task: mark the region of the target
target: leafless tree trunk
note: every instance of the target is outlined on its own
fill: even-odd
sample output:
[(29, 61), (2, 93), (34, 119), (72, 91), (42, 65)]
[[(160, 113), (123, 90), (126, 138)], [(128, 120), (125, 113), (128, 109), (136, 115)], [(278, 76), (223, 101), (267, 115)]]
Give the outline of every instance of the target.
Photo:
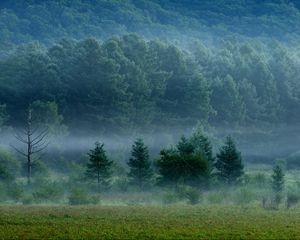
[(49, 132), (47, 128), (42, 129), (38, 126), (37, 125), (34, 129), (33, 127), (32, 110), (30, 106), (28, 109), (27, 116), (26, 125), (22, 130), (21, 128), (20, 133), (16, 133), (15, 137), (16, 137), (17, 140), (23, 144), (26, 144), (26, 151), (23, 151), (13, 146), (12, 146), (16, 151), (27, 159), (27, 183), (29, 184), (31, 183), (32, 169), (31, 170), (32, 166), (33, 157), (37, 154), (41, 152), (46, 149), (49, 144), (49, 142), (47, 142), (47, 137)]

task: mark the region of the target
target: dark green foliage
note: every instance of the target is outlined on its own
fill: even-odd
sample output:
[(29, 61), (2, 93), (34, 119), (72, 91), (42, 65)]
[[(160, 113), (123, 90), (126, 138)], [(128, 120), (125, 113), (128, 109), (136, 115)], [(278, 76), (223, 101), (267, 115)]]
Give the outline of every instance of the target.
[(217, 170), (217, 174), (219, 178), (223, 183), (230, 184), (235, 184), (239, 182), (244, 173), (243, 170), (244, 167), (242, 161), (241, 153), (237, 151), (235, 144), (232, 138), (228, 136), (224, 144), (217, 155), (217, 160), (215, 166)]
[(0, 181), (13, 181), (14, 179), (20, 175), (20, 163), (12, 153), (5, 149), (0, 149)]
[(92, 150), (90, 150), (89, 157), (89, 161), (87, 165), (86, 176), (87, 178), (97, 182), (98, 188), (98, 190), (102, 189), (106, 189), (110, 187), (110, 182), (112, 174), (112, 168), (113, 162), (107, 158), (104, 148), (104, 144), (101, 144), (97, 142), (95, 144), (95, 148)]
[[(163, 125), (164, 132), (176, 128), (186, 129), (200, 122), (230, 127), (251, 126), (260, 127), (262, 123), (270, 125), (275, 122), (288, 123), (297, 123), (299, 116), (295, 110), (299, 104), (298, 98), (300, 86), (296, 76), (300, 75), (297, 66), (299, 58), (295, 56), (296, 48), (288, 48), (279, 43), (271, 45), (256, 41), (240, 42), (233, 40), (225, 40), (217, 47), (209, 47), (202, 44), (201, 49), (197, 48), (187, 52), (175, 46), (157, 41), (147, 41), (141, 37), (132, 34), (101, 41), (94, 38), (89, 38), (79, 41), (65, 39), (58, 42), (48, 49), (36, 43), (20, 47), (6, 58), (0, 59), (0, 91), (1, 115), (5, 124), (16, 126), (20, 124), (24, 110), (31, 103), (37, 116), (55, 133), (66, 133), (66, 125), (73, 134), (118, 134), (141, 130), (159, 131)], [(272, 59), (278, 59), (276, 64)]]
[(299, 193), (295, 192), (288, 192), (287, 195), (286, 205), (287, 209), (289, 209), (294, 206), (298, 204), (300, 200), (300, 196)]
[(208, 137), (203, 134), (201, 130), (197, 129), (193, 134), (190, 139), (191, 144), (194, 146), (194, 151), (198, 152), (203, 155), (206, 159), (208, 163), (208, 177), (212, 175), (214, 168), (215, 162), (215, 158), (213, 155), (213, 151), (211, 143), (208, 138)]
[[(273, 123), (299, 123), (299, 117), (299, 49), (296, 45), (299, 41), (299, 3), (295, 1), (230, 1), (230, 4), (217, 1), (186, 1), (170, 0), (128, 1), (81, 0), (73, 1), (0, 1), (0, 124), (5, 123), (15, 126), (20, 123), (22, 112), (33, 101), (42, 112), (49, 106), (55, 118), (49, 120), (59, 133), (67, 125), (72, 133), (111, 134), (129, 132), (136, 130), (160, 130), (162, 125), (166, 131), (175, 127), (189, 128), (199, 121), (216, 125), (225, 125), (229, 127), (250, 126), (258, 127)], [(155, 38), (166, 40), (173, 44), (168, 44), (158, 41), (144, 41)], [(268, 40), (269, 35), (280, 41)]]
[(130, 167), (130, 171), (128, 174), (128, 176), (133, 184), (137, 185), (140, 189), (141, 190), (145, 189), (150, 183), (153, 176), (153, 171), (151, 167), (151, 163), (149, 160), (149, 154), (148, 149), (145, 145), (142, 139), (137, 139), (132, 147), (131, 155), (133, 156), (129, 159), (128, 166)]
[(284, 188), (284, 175), (285, 177), (282, 167), (278, 164), (276, 164), (273, 169), (272, 180), (272, 187), (274, 192), (278, 194), (282, 193), (282, 192)]
[[(38, 179), (40, 178), (44, 178), (49, 176), (50, 172), (49, 173), (50, 169), (47, 166), (44, 161), (37, 159), (36, 159), (31, 163), (32, 175), (33, 177)], [(23, 162), (22, 171), (23, 176), (26, 176), (27, 172), (27, 164)]]
[(199, 204), (201, 200), (202, 194), (201, 196), (201, 192), (197, 189), (195, 188), (191, 188), (187, 190), (185, 194), (189, 204), (194, 205)]
[(41, 186), (33, 193), (33, 197), (36, 203), (47, 202), (58, 202), (63, 196), (63, 189), (57, 184), (59, 183), (48, 183), (46, 184)]
[(232, 35), (243, 37), (258, 37), (264, 32), (264, 36), (271, 37), (281, 40), (296, 40), (300, 30), (297, 24), (299, 20), (299, 4), (297, 0), (285, 1), (277, 1), (269, 0), (259, 1), (251, 0), (246, 2), (240, 1), (221, 2), (217, 0), (212, 1), (208, 0), (198, 1), (161, 0), (133, 1), (128, 0), (118, 1), (93, 0), (61, 1), (36, 1), (25, 0), (21, 1), (1, 1), (0, 6), (1, 13), (0, 44), (0, 50), (12, 49), (15, 45), (29, 42), (33, 40), (40, 40), (46, 44), (50, 44), (64, 36), (69, 36), (77, 39), (87, 35), (104, 38), (129, 32), (141, 33), (148, 37), (162, 37), (171, 36), (176, 39), (181, 39), (181, 34), (197, 38), (210, 39), (214, 36), (221, 37)]
[(71, 205), (81, 205), (88, 204), (89, 202), (89, 197), (87, 192), (81, 189), (72, 189), (69, 194), (68, 198), (70, 206)]
[(73, 188), (72, 190), (71, 188), (68, 198), (70, 206), (71, 205), (78, 205), (95, 204), (95, 205), (98, 204), (100, 201), (100, 196), (98, 195), (88, 195), (90, 194), (86, 191), (82, 189), (77, 188)]
[(195, 146), (192, 144), (190, 140), (183, 136), (182, 136), (176, 147), (177, 147), (178, 152), (182, 155), (188, 155), (193, 154), (195, 150)]
[(183, 183), (185, 184), (196, 185), (200, 185), (203, 180), (207, 175), (208, 163), (206, 159), (202, 154), (195, 152), (193, 147), (186, 138), (182, 137), (180, 141), (177, 146), (177, 149), (166, 149), (162, 150), (160, 154), (160, 158), (157, 163), (158, 169), (161, 176), (158, 180), (162, 183), (173, 184)]

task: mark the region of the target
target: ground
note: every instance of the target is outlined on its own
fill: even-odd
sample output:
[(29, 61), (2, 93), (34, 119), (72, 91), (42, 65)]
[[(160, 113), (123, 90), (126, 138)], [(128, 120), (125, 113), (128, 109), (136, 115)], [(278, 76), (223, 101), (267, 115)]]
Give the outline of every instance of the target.
[(233, 206), (207, 205), (190, 206), (182, 205), (174, 205), (170, 206), (121, 206), (123, 207), (79, 206), (74, 207), (66, 206), (0, 206), (0, 239), (121, 239), (206, 239), (210, 238), (217, 239), (291, 239), (300, 238), (300, 213), (299, 209), (289, 210), (268, 211), (254, 206), (249, 206), (245, 208)]

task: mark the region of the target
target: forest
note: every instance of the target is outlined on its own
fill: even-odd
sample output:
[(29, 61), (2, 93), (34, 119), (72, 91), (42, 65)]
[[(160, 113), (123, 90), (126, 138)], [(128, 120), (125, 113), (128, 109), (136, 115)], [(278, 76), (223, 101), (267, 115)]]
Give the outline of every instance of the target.
[(300, 174), (300, 3), (295, 0), (55, 0), (0, 0), (0, 238), (38, 239), (42, 238), (77, 239), (95, 238), (112, 239), (120, 238), (129, 239), (225, 239), (281, 238), (292, 239), (299, 237)]

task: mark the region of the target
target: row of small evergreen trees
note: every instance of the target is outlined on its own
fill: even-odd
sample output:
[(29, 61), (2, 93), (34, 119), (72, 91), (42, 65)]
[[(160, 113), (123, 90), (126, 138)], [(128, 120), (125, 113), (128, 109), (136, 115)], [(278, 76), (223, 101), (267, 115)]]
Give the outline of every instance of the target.
[[(127, 164), (129, 168), (128, 177), (130, 184), (137, 186), (141, 190), (145, 190), (155, 182), (160, 185), (173, 185), (182, 184), (200, 187), (206, 187), (214, 180), (218, 180), (223, 183), (232, 185), (240, 182), (244, 172), (241, 154), (237, 149), (232, 137), (228, 137), (223, 145), (215, 157), (212, 150), (212, 145), (208, 138), (201, 133), (195, 133), (191, 138), (182, 137), (176, 146), (166, 149), (161, 150), (159, 159), (153, 163), (150, 159), (148, 148), (142, 139), (137, 139), (132, 146), (131, 156)], [(96, 181), (99, 191), (105, 189), (109, 188), (113, 173), (112, 169), (113, 165), (113, 161), (108, 158), (104, 149), (104, 145), (97, 142), (94, 149), (90, 150), (89, 154), (89, 161), (87, 165), (86, 177), (91, 180)]]

